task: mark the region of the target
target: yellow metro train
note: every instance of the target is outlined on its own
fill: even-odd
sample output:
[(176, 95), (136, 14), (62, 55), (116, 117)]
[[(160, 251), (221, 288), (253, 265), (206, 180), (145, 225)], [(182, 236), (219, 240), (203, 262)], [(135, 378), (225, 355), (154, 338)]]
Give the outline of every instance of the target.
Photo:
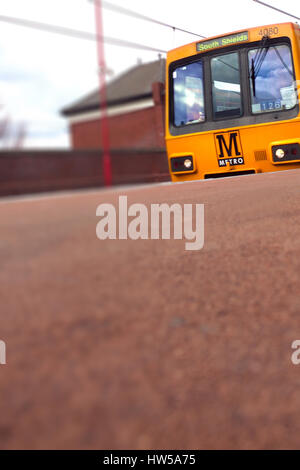
[(183, 46), (169, 52), (167, 58), (166, 103), (166, 141), (171, 177), (174, 182), (266, 172), (300, 168), (300, 125), (299, 102), (300, 78), (300, 25), (290, 23), (259, 27), (232, 33)]

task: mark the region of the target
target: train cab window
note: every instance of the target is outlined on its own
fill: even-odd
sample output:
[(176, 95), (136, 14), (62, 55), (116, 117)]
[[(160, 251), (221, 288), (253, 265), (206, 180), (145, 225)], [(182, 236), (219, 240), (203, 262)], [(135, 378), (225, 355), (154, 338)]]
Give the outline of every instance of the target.
[(177, 127), (191, 124), (202, 123), (205, 119), (204, 90), (203, 69), (203, 64), (201, 60), (175, 69), (173, 72), (174, 107), (174, 123)]
[(279, 46), (262, 47), (258, 49), (250, 50), (248, 54), (249, 62), (249, 69), (252, 113), (255, 114), (278, 111), (287, 110), (294, 108), (297, 102), (297, 96), (294, 81), (294, 72), (290, 47), (286, 45), (277, 45)]
[(238, 117), (242, 115), (241, 81), (240, 72), (239, 57), (239, 53), (229, 53), (231, 54), (226, 54), (216, 57), (211, 60), (212, 87), (213, 109), (214, 120)]

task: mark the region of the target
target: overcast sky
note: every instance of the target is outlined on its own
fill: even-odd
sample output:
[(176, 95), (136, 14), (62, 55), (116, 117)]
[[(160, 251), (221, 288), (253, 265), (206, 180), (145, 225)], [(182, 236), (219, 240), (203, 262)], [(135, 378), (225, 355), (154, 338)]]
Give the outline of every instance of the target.
[[(96, 46), (93, 42), (37, 31), (0, 22), (0, 104), (4, 104), (5, 114), (9, 114), (14, 121), (27, 123), (26, 147), (67, 147), (69, 143), (66, 121), (58, 115), (60, 109), (97, 87), (97, 63)], [(169, 0), (109, 0), (110, 2), (142, 13), (157, 19), (206, 36), (211, 36), (260, 25), (289, 21), (290, 18), (255, 3), (251, 0), (187, 0), (183, 1)], [(13, 16), (83, 30), (89, 32), (95, 32), (94, 7), (90, 0), (0, 0), (0, 15)], [(162, 27), (104, 10), (104, 26), (106, 35), (167, 50), (195, 40), (193, 36)], [(105, 45), (107, 67), (114, 71), (114, 76), (136, 64), (138, 59), (148, 62), (157, 59), (156, 53), (128, 49)], [(299, 2), (294, 0), (266, 0), (266, 2), (300, 16)]]

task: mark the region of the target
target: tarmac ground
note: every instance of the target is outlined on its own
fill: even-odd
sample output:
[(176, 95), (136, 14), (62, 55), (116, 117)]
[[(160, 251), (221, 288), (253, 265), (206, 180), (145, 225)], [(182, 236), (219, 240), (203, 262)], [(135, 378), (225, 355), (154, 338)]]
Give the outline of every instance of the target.
[[(300, 447), (300, 367), (292, 364), (292, 343), (300, 338), (300, 171), (287, 171), (229, 179), (172, 185), (163, 185), (107, 191), (84, 192), (29, 198), (3, 199), (0, 203), (0, 339), (6, 342), (7, 365), (0, 365), (0, 448), (5, 449), (281, 449)], [(183, 240), (99, 240), (96, 236), (96, 208), (102, 203), (118, 204), (119, 195), (128, 195), (128, 203), (205, 204), (205, 245), (202, 251), (186, 252)]]

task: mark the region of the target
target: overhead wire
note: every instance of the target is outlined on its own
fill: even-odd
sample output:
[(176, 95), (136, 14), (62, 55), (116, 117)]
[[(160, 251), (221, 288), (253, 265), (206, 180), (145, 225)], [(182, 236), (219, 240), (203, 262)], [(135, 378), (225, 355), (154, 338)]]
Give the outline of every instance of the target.
[[(122, 14), (142, 20), (157, 24), (158, 25), (189, 34), (201, 38), (205, 39), (207, 37), (197, 33), (163, 22), (152, 17), (147, 16), (136, 11), (131, 10), (115, 4), (113, 4), (105, 0), (101, 0), (101, 4), (103, 8)], [(89, 2), (95, 3), (98, 0), (89, 0)]]
[(121, 39), (106, 36), (100, 37), (93, 33), (88, 32), (50, 24), (14, 17), (2, 15), (0, 15), (0, 22), (3, 22), (29, 28), (62, 35), (79, 39), (94, 41), (103, 40), (103, 42), (111, 45), (143, 50), (151, 52), (156, 52), (166, 54), (168, 51), (150, 46)]
[(284, 14), (298, 20), (300, 20), (300, 17), (297, 16), (288, 12), (273, 6), (260, 0), (253, 0), (254, 2), (262, 5), (266, 7), (276, 11), (280, 13)]

